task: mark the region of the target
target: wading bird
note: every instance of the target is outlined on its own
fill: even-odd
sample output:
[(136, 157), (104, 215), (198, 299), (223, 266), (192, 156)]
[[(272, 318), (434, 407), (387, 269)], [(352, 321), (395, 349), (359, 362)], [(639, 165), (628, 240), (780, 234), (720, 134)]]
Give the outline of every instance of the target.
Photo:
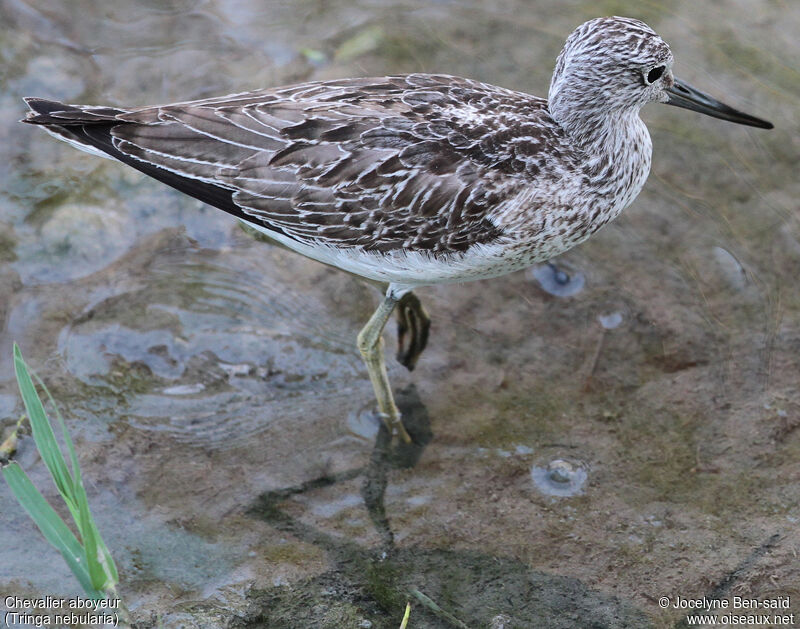
[(384, 422), (396, 433), (408, 440), (391, 392), (383, 357), (382, 330), (399, 301), (406, 297), (400, 324), (418, 328), (415, 342), (401, 356), (412, 368), (427, 336), (428, 317), (410, 291), (419, 286), (497, 277), (551, 258), (580, 243), (617, 216), (640, 192), (650, 172), (652, 143), (639, 109), (651, 102), (666, 103), (744, 125), (772, 129), (772, 124), (731, 108), (674, 77), (671, 49), (649, 26), (633, 18), (609, 17), (590, 20), (570, 34), (557, 60), (547, 100), (476, 81), (444, 75), (418, 74), (314, 82), (167, 105), (132, 108), (74, 105), (36, 98), (25, 99), (31, 110), (24, 122), (40, 125), (55, 136), (91, 153), (116, 159), (160, 181), (235, 216), (291, 250), (387, 286), (385, 297), (358, 336), (358, 347), (365, 360)]

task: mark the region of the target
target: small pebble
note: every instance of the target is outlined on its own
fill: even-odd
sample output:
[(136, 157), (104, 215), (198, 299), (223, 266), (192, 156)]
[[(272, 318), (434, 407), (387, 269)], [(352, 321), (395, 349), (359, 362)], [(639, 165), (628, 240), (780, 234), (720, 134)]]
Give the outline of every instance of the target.
[(528, 270), (528, 274), (530, 278), (536, 280), (542, 289), (549, 294), (562, 298), (571, 297), (579, 293), (583, 289), (585, 282), (585, 278), (583, 274), (578, 272), (571, 275), (553, 265), (546, 265), (535, 266)]
[(562, 459), (554, 459), (545, 466), (534, 465), (531, 470), (531, 475), (535, 485), (541, 492), (547, 495), (561, 497), (569, 497), (581, 494), (588, 476), (585, 466)]
[(597, 319), (604, 329), (613, 329), (618, 327), (623, 321), (623, 317), (622, 313), (617, 311), (618, 312), (614, 312), (598, 315)]

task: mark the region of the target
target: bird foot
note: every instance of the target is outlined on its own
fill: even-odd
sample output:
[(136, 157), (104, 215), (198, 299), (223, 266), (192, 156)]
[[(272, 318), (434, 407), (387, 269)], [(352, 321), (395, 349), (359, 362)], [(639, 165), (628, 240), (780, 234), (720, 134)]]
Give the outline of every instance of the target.
[(388, 429), (393, 438), (399, 436), (399, 437), (403, 443), (410, 444), (414, 442), (403, 424), (401, 415), (398, 412), (394, 417), (390, 414), (379, 411), (376, 411), (376, 414)]
[(426, 346), (429, 334), (431, 319), (418, 298), (412, 291), (402, 297), (396, 307), (396, 312), (398, 336), (397, 340), (398, 346), (396, 357), (398, 361), (410, 371), (414, 369), (419, 358)]

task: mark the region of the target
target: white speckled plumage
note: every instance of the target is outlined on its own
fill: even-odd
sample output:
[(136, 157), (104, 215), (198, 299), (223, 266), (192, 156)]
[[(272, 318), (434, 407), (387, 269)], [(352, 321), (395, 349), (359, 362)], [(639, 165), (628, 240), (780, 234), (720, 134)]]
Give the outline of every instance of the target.
[[(315, 82), (196, 101), (133, 109), (66, 105), (39, 99), (27, 99), (32, 110), (25, 122), (45, 125), (49, 132), (87, 150), (121, 160), (155, 178), (233, 214), (299, 253), (371, 279), (392, 283), (398, 293), (417, 286), (498, 276), (559, 254), (581, 242), (618, 215), (639, 194), (650, 170), (652, 143), (638, 110), (648, 102), (670, 102), (670, 90), (683, 89), (673, 78), (671, 49), (652, 29), (638, 20), (615, 17), (587, 21), (570, 35), (556, 63), (547, 100), (463, 78), (424, 74)], [(728, 108), (727, 119), (750, 124), (763, 122)]]
[(570, 35), (556, 63), (547, 100), (463, 78), (422, 74), (315, 82), (190, 102), (134, 109), (69, 105), (41, 99), (26, 99), (31, 110), (26, 120), (79, 147), (117, 159), (171, 186), (234, 215), (296, 252), (364, 277), (388, 283), (387, 295), (358, 336), (358, 347), (366, 363), (380, 412), (390, 429), (409, 442), (388, 381), (381, 343), (382, 330), (399, 302), (399, 360), (411, 370), (425, 346), (430, 320), (411, 290), (417, 286), (487, 278), (508, 273), (557, 255), (581, 242), (618, 215), (639, 194), (650, 170), (652, 144), (638, 111), (648, 102), (664, 102), (744, 124), (770, 129), (770, 123), (739, 112), (673, 78), (670, 48), (643, 22), (617, 17), (589, 20)]
[[(556, 65), (549, 102), (513, 91), (455, 77), (424, 75), (333, 81), (136, 110), (64, 106), (46, 112), (52, 131), (97, 153), (98, 146), (78, 130), (103, 128), (115, 150), (146, 165), (167, 170), (197, 183), (199, 197), (209, 185), (229, 192), (243, 219), (299, 253), (370, 278), (408, 287), (500, 275), (556, 255), (581, 241), (613, 217), (636, 196), (650, 170), (650, 139), (637, 114), (643, 99), (622, 103), (622, 115), (608, 115), (614, 98), (627, 83), (642, 84), (615, 58), (603, 58), (609, 43), (621, 48), (634, 41), (639, 52), (634, 62), (643, 68), (671, 60), (667, 46), (640, 21), (597, 19), (572, 34)], [(589, 100), (583, 96), (598, 74), (587, 77), (580, 73), (588, 56), (594, 59), (594, 71), (602, 70), (607, 92), (593, 89)], [(594, 136), (582, 136), (584, 117), (598, 125)], [(444, 192), (433, 207), (427, 207), (439, 190)], [(602, 34), (601, 46), (589, 45)], [(458, 232), (462, 243), (447, 236)], [(357, 207), (369, 203), (369, 214)]]

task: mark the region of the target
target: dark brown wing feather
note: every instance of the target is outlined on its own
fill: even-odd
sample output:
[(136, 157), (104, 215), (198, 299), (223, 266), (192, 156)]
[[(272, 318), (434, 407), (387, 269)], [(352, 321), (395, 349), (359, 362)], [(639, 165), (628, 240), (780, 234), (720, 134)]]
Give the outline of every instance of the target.
[(427, 74), (373, 79), (357, 79), (306, 84), (200, 101), (125, 111), (108, 108), (79, 107), (31, 99), (28, 122), (44, 124), (77, 142), (87, 143), (184, 192), (243, 218), (296, 239), (380, 251), (402, 249), (444, 254), (462, 252), (474, 244), (494, 241), (502, 232), (488, 219), (493, 208), (522, 187), (536, 171), (543, 125), (525, 125), (547, 114), (542, 100), (463, 79)]

